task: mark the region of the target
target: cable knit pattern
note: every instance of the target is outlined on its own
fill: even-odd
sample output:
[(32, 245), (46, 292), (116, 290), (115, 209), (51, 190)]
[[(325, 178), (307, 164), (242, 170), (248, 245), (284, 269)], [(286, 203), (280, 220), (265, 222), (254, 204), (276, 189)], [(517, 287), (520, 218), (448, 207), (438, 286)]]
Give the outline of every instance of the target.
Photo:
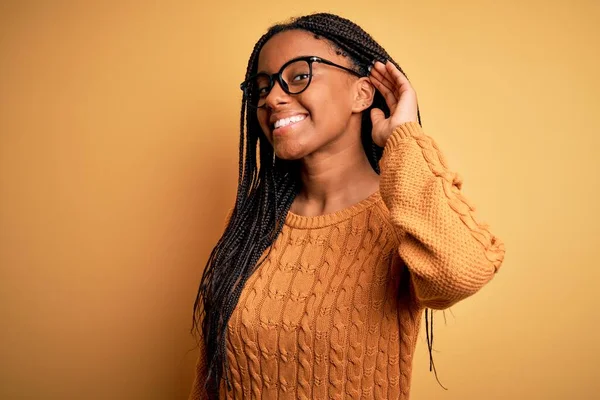
[[(227, 353), (232, 379), (232, 391), (221, 385), (221, 398), (316, 399), (409, 399), (412, 361), (424, 307), (443, 309), (475, 293), (492, 278), (501, 266), (505, 251), (503, 243), (474, 217), (475, 209), (460, 192), (462, 181), (458, 175), (449, 171), (446, 162), (434, 141), (423, 133), (418, 123), (406, 123), (397, 128), (387, 142), (380, 162), (381, 172), (380, 190), (357, 204), (334, 213), (313, 217), (300, 216), (290, 212), (268, 258), (248, 280), (228, 325)], [(206, 399), (201, 386), (207, 369), (201, 347), (191, 399)]]

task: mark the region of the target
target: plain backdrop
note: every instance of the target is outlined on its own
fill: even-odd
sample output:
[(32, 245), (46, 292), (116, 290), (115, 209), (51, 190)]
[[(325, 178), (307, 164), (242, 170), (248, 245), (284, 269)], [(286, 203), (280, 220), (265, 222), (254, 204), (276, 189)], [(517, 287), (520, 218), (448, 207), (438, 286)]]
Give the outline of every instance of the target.
[(327, 10), (354, 20), (375, 37), (405, 70), (418, 94), (425, 131), (436, 139), (452, 168), (464, 177), (464, 192), (478, 207), (478, 215), (506, 242), (507, 254), (500, 273), (482, 291), (435, 318), (435, 362), (445, 392), (430, 373), (424, 331), (420, 338), (415, 359), (412, 399), (474, 400), (489, 399), (596, 399), (600, 390), (597, 368), (600, 288), (598, 260), (600, 243), (599, 213), (600, 9), (599, 1), (433, 1), (358, 2), (305, 0), (296, 2), (126, 1), (1, 1), (0, 15), (0, 399), (186, 399), (196, 355), (190, 329), (192, 306), (201, 272), (236, 194), (241, 93), (239, 88), (254, 44), (270, 25), (296, 15)]

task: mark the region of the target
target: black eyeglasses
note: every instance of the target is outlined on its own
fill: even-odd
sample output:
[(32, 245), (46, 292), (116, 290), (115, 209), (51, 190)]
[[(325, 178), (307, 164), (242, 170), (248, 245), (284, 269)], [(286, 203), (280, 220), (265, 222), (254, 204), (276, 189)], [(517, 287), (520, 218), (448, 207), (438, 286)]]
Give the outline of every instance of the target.
[(305, 56), (293, 59), (285, 63), (278, 72), (271, 75), (264, 73), (260, 73), (252, 76), (245, 81), (240, 85), (248, 104), (256, 108), (263, 108), (266, 104), (266, 99), (277, 80), (285, 92), (291, 95), (300, 94), (308, 88), (312, 80), (312, 63), (317, 62), (336, 67), (359, 77), (364, 76), (353, 70), (316, 56)]

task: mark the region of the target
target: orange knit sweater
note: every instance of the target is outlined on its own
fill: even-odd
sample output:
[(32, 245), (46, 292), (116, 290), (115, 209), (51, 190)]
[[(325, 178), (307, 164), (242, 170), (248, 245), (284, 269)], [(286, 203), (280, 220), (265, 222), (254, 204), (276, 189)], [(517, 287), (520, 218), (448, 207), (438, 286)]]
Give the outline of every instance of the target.
[[(406, 123), (397, 128), (387, 141), (381, 161), (380, 190), (354, 206), (326, 215), (307, 217), (289, 213), (282, 231), (274, 243), (270, 256), (247, 282), (228, 325), (227, 340), (227, 355), (232, 377), (232, 390), (228, 392), (222, 381), (220, 398), (311, 399), (409, 399), (412, 362), (423, 308), (443, 309), (475, 293), (494, 276), (502, 263), (505, 251), (503, 243), (474, 217), (474, 208), (460, 192), (461, 180), (455, 173), (450, 172), (442, 155), (433, 140), (423, 133), (418, 123)], [(205, 399), (203, 384), (206, 370), (204, 352), (201, 347), (190, 400)]]

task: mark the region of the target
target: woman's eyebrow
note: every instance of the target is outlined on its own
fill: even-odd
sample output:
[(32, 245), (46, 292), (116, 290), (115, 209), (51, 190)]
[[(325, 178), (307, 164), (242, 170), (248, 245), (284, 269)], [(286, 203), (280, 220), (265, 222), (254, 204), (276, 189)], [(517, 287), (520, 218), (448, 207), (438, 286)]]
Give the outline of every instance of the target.
[[(315, 56), (321, 58), (323, 57), (318, 56), (314, 55), (316, 54), (308, 54), (304, 55), (298, 55), (291, 58), (290, 58), (283, 63), (282, 62), (282, 66), (284, 65), (291, 60), (306, 57), (311, 57)], [(263, 73), (270, 75), (272, 74), (271, 72), (263, 70), (258, 70), (256, 74)], [(281, 68), (280, 66), (278, 70), (277, 68), (277, 73)]]

